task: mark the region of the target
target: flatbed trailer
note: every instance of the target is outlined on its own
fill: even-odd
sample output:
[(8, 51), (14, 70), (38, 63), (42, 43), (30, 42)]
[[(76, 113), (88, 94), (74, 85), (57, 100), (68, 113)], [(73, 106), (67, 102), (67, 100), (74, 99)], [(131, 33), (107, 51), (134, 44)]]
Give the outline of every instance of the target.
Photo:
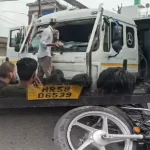
[(1, 97), (0, 100), (0, 108), (27, 108), (46, 107), (71, 107), (90, 106), (114, 106), (121, 105), (136, 104), (140, 104), (144, 105), (148, 103), (150, 103), (150, 94), (140, 94), (136, 95), (114, 95), (100, 96), (96, 95), (82, 96), (77, 100), (76, 99), (68, 100), (36, 100), (32, 101), (28, 100), (25, 98), (7, 98)]
[[(149, 150), (149, 145), (150, 147), (149, 140), (150, 142), (149, 125), (150, 124), (148, 121), (144, 121), (136, 115), (133, 113), (132, 115), (132, 111), (137, 111), (141, 112), (141, 116), (148, 115), (150, 111), (147, 107), (147, 104), (150, 103), (150, 94), (146, 94), (146, 92), (142, 91), (142, 87), (138, 87), (139, 90), (136, 89), (132, 95), (118, 95), (114, 94), (101, 96), (98, 92), (94, 92), (84, 91), (84, 89), (78, 86), (68, 85), (49, 85), (41, 88), (37, 87), (29, 87), (27, 91), (27, 98), (19, 97), (21, 98), (16, 98), (0, 97), (0, 108), (4, 109), (5, 108), (30, 108), (51, 107), (55, 107), (59, 112), (59, 107), (69, 107), (72, 109), (62, 116), (59, 120), (55, 127), (49, 130), (54, 130), (54, 141), (56, 146), (60, 150), (66, 150), (67, 143), (65, 139), (69, 137), (66, 137), (66, 131), (68, 134), (68, 128), (71, 124), (79, 127), (96, 131), (95, 133), (101, 135), (102, 130), (94, 129), (94, 125), (101, 123), (98, 121), (104, 121), (105, 117), (109, 120), (114, 121), (114, 123), (119, 124), (119, 127), (123, 126), (126, 127), (130, 127), (131, 131), (126, 133), (125, 131), (121, 134), (110, 134), (102, 133), (103, 137), (103, 141), (114, 140), (113, 138), (117, 138), (115, 142), (117, 142), (121, 137), (122, 141), (131, 140), (129, 141), (134, 143), (126, 150), (136, 150), (138, 149), (133, 149), (133, 146), (144, 147), (144, 150)], [(83, 120), (94, 124), (92, 127), (87, 127), (86, 123), (78, 123), (78, 120), (74, 125), (74, 121), (78, 116), (83, 118), (89, 116), (88, 120)], [(52, 97), (49, 99), (45, 97), (44, 98), (38, 97), (38, 99), (34, 99), (42, 92), (44, 92), (41, 94), (45, 95), (49, 94), (50, 96), (54, 94), (55, 96), (57, 93), (57, 97), (54, 98)], [(133, 129), (136, 127), (136, 123), (140, 125), (142, 133), (135, 134)], [(97, 139), (93, 142), (101, 146), (101, 139), (97, 140)], [(72, 92), (70, 98), (64, 99), (68, 92)], [(62, 99), (57, 98), (62, 94), (64, 91)], [(61, 141), (66, 146), (61, 148)], [(53, 88), (54, 92), (48, 91)], [(69, 91), (64, 92), (66, 87)], [(69, 147), (68, 150), (72, 150), (74, 149)], [(105, 126), (111, 122), (106, 122)], [(142, 127), (146, 127), (144, 131)], [(115, 126), (112, 127), (116, 130)], [(95, 140), (95, 134), (93, 134)], [(60, 92), (57, 91), (61, 89)], [(92, 116), (89, 115), (92, 113)], [(135, 140), (137, 142), (133, 142)], [(128, 145), (128, 143), (125, 144)]]

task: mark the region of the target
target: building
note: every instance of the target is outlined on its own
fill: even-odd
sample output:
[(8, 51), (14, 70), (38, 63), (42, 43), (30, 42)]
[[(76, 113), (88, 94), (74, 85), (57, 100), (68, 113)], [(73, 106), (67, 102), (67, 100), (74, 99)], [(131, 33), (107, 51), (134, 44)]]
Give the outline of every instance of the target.
[(7, 44), (7, 39), (9, 32), (9, 28), (1, 24), (0, 25), (0, 64), (1, 62), (1, 57), (6, 56)]
[[(67, 9), (67, 6), (65, 6), (61, 4), (56, 0), (41, 0), (41, 14), (42, 16), (45, 15), (55, 12)], [(29, 11), (28, 13), (29, 17), (29, 21), (28, 23), (30, 24), (32, 18), (32, 14), (34, 13), (38, 13), (39, 9), (39, 5), (38, 0), (33, 3), (28, 3), (27, 6), (29, 7)]]
[(121, 12), (122, 15), (135, 19), (140, 18), (150, 17), (149, 6), (150, 8), (150, 3), (147, 3), (144, 7), (141, 3), (141, 0), (134, 0), (134, 5), (122, 7)]
[(0, 37), (0, 56), (6, 56), (7, 42), (7, 37)]
[(139, 18), (143, 16), (141, 15), (145, 15), (143, 14), (143, 10), (145, 10), (145, 7), (143, 5), (140, 4), (136, 5), (126, 6), (122, 7), (121, 12), (121, 14), (127, 17), (129, 17), (133, 19), (135, 18)]
[(134, 0), (134, 5), (140, 5), (141, 4), (141, 0)]
[(7, 37), (0, 36), (0, 65), (4, 62), (5, 62), (6, 55), (7, 45)]

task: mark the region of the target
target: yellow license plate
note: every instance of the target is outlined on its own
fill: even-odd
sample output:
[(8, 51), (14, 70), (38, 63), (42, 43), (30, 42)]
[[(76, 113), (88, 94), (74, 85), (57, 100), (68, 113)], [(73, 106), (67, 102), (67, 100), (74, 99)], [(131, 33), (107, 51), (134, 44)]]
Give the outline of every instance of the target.
[(82, 89), (82, 87), (81, 86), (73, 85), (46, 85), (48, 86), (43, 86), (39, 87), (29, 86), (27, 92), (27, 96), (28, 100), (52, 100), (52, 99), (54, 100), (61, 99), (65, 100), (78, 99), (81, 93)]

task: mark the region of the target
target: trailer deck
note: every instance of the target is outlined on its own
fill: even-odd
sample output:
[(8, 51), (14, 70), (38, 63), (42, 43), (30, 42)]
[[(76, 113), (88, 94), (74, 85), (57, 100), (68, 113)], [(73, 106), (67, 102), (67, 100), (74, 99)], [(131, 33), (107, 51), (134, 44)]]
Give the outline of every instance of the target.
[(114, 94), (108, 95), (100, 95), (97, 91), (93, 92), (89, 90), (85, 90), (81, 87), (76, 85), (46, 85), (48, 86), (43, 86), (39, 87), (29, 86), (27, 90), (27, 94), (26, 98), (20, 97), (0, 97), (0, 108), (20, 108), (49, 107), (66, 107), (70, 106), (74, 107), (81, 106), (112, 106), (128, 104), (145, 104), (150, 103), (150, 94), (147, 94), (143, 87), (137, 87), (132, 95), (118, 95)]
[(143, 104), (150, 103), (150, 94), (142, 94), (138, 95), (116, 95), (98, 96), (82, 96), (78, 99), (73, 100), (38, 100), (30, 101), (25, 98), (7, 98), (1, 97), (0, 100), (0, 108), (26, 108), (45, 107), (66, 107), (70, 106), (74, 107), (81, 106), (97, 106), (101, 105), (102, 106), (106, 106), (106, 105), (110, 106), (114, 105), (114, 106), (118, 105), (131, 104)]

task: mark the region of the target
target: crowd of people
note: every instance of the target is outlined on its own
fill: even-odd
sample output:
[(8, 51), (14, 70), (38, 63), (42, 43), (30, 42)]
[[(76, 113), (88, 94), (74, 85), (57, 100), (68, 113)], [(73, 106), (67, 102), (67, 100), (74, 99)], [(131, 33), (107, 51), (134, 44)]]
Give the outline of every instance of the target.
[[(21, 60), (17, 61), (17, 64), (15, 65), (12, 63), (8, 61), (4, 62), (0, 67), (0, 96), (3, 97), (26, 97), (27, 91), (27, 87), (30, 85), (41, 86), (42, 84), (38, 77), (37, 73), (37, 69), (38, 65), (37, 61), (31, 58), (22, 58)], [(19, 80), (20, 78), (19, 83), (15, 84), (11, 84), (12, 82), (16, 80), (17, 75), (18, 73)]]
[[(59, 32), (55, 29), (56, 21), (55, 19), (51, 19), (48, 27), (39, 31), (38, 32), (40, 40), (38, 51), (38, 63), (35, 59), (29, 58), (23, 58), (17, 61), (17, 64), (15, 65), (8, 60), (2, 64), (0, 66), (0, 96), (3, 97), (26, 97), (27, 93), (27, 87), (31, 85), (38, 86), (42, 86), (42, 82), (41, 82), (45, 74), (46, 79), (48, 79), (49, 83), (50, 84), (55, 83), (53, 82), (60, 84), (66, 83), (63, 72), (59, 70), (55, 70), (55, 74), (52, 64), (52, 56), (51, 51), (52, 47), (59, 47), (63, 46), (63, 43), (59, 44)], [(105, 90), (105, 93), (116, 93), (116, 91), (120, 93), (132, 93), (135, 87), (135, 80), (133, 76), (128, 72), (122, 68), (109, 68), (101, 72), (101, 73), (97, 81), (97, 89), (103, 93)], [(92, 79), (90, 78), (85, 74), (81, 74), (74, 76), (71, 83), (90, 88), (92, 84)], [(10, 84), (15, 82), (17, 77), (19, 78), (19, 82), (16, 84)]]
[[(26, 98), (28, 85), (29, 86), (43, 86), (42, 82), (41, 81), (38, 76), (38, 63), (35, 59), (29, 58), (23, 58), (19, 60), (18, 60), (16, 64), (16, 65), (8, 61), (7, 61), (0, 65), (0, 97), (22, 97)], [(133, 93), (133, 92), (135, 88), (135, 79), (133, 75), (127, 71), (122, 68), (118, 67), (113, 67), (115, 68), (109, 68), (101, 72), (99, 77), (97, 81), (97, 89), (104, 94), (117, 93)], [(93, 81), (88, 79), (88, 76), (82, 76), (80, 74), (73, 77), (72, 80), (71, 84), (76, 85), (74, 84), (79, 85), (83, 87), (88, 87), (88, 90), (91, 86), (92, 82)], [(51, 79), (50, 84), (51, 84), (55, 83), (53, 81), (58, 81), (57, 79), (52, 76), (52, 80)], [(18, 74), (19, 80), (18, 84), (13, 84), (17, 77)], [(58, 76), (64, 76), (60, 73), (62, 72), (57, 72)], [(63, 83), (64, 82), (60, 81), (59, 84)], [(58, 78), (61, 79), (63, 78)], [(84, 78), (85, 80), (82, 79)]]
[[(40, 86), (43, 83), (41, 81), (45, 74), (45, 78), (49, 78), (52, 74), (53, 69), (52, 62), (52, 55), (51, 48), (54, 47), (60, 47), (60, 46), (57, 41), (58, 41), (59, 37), (59, 32), (55, 28), (57, 21), (54, 17), (53, 19), (50, 19), (49, 25), (47, 28), (41, 29), (36, 34), (40, 39), (38, 51), (38, 62), (35, 60), (31, 58), (23, 58), (16, 63), (18, 64), (15, 65), (7, 60), (7, 61), (3, 63), (0, 67), (0, 96), (5, 97), (26, 97), (27, 93), (27, 87), (30, 85)], [(15, 81), (18, 76), (19, 78), (19, 83), (15, 84), (11, 84)]]

